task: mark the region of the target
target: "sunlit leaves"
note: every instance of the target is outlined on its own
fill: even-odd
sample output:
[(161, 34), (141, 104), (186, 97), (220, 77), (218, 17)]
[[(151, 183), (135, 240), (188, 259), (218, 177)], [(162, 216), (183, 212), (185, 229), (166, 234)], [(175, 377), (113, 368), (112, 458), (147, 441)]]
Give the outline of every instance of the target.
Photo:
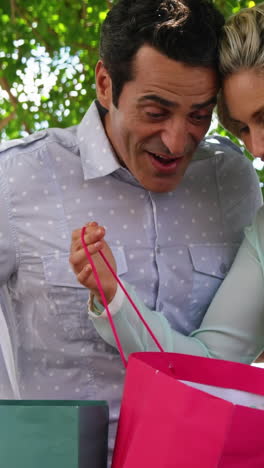
[(258, 0), (254, 1), (250, 0), (214, 0), (215, 5), (216, 5), (223, 14), (227, 17), (238, 12), (241, 8), (246, 8), (256, 6), (254, 5), (260, 3), (264, 0)]
[(104, 20), (111, 2), (104, 0), (97, 0), (93, 2), (86, 0), (33, 0), (18, 0), (12, 1), (0, 0), (0, 133), (2, 138), (14, 138), (48, 126), (66, 126), (78, 123), (95, 95), (94, 76), (94, 69), (98, 56), (98, 39), (100, 23)]

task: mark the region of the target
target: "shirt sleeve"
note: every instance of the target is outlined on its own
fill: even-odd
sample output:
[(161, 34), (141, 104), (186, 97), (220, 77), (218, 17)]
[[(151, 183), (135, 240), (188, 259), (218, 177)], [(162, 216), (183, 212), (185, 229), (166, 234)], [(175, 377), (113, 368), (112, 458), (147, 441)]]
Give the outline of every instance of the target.
[[(126, 284), (127, 289), (131, 297), (161, 344), (165, 351), (205, 356), (247, 363), (252, 363), (264, 348), (264, 306), (263, 283), (263, 272), (255, 250), (245, 238), (240, 248), (234, 263), (230, 271), (208, 309), (200, 328), (192, 332), (190, 336), (185, 336), (171, 328), (170, 324), (162, 314), (147, 308), (140, 300), (132, 287)], [(121, 308), (112, 316), (126, 356), (137, 351), (156, 351), (157, 347), (128, 301), (124, 300)], [(98, 318), (92, 319), (95, 327), (101, 336), (111, 345), (116, 346), (108, 320)]]
[(9, 191), (8, 182), (8, 174), (4, 173), (0, 163), (0, 287), (5, 284), (6, 284), (8, 280), (17, 267), (18, 253), (16, 250), (16, 236), (14, 228), (12, 227), (11, 220), (12, 215), (11, 208), (11, 195)]
[[(8, 174), (4, 172), (0, 163), (0, 324), (1, 328), (0, 333), (0, 397), (11, 399), (15, 396), (18, 398), (19, 393), (13, 363), (13, 359), (9, 333), (6, 318), (10, 317), (11, 303), (8, 285), (8, 281), (17, 268), (18, 256), (16, 237), (14, 229), (12, 226), (11, 196), (8, 185)], [(14, 385), (17, 391), (13, 393)]]

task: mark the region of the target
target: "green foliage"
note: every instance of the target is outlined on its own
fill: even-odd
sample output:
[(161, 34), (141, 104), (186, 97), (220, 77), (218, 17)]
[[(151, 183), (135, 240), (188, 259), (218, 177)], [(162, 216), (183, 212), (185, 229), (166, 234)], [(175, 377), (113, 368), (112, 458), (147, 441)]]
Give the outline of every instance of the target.
[(94, 69), (98, 56), (98, 40), (100, 25), (111, 5), (111, 0), (48, 0), (0, 0), (0, 133), (2, 138), (16, 138), (27, 133), (50, 126), (68, 126), (78, 123), (95, 96), (94, 75)]
[[(98, 40), (100, 25), (114, 0), (0, 0), (0, 138), (15, 138), (49, 126), (66, 126), (73, 125), (79, 122), (95, 95), (94, 76), (94, 69), (98, 56)], [(215, 0), (216, 6), (227, 16), (241, 8), (254, 3), (247, 0)]]
[[(98, 39), (100, 26), (114, 0), (0, 0), (0, 135), (2, 139), (16, 138), (50, 126), (66, 127), (78, 123), (95, 96), (94, 69), (98, 56)], [(253, 6), (261, 0), (214, 0), (215, 4), (226, 17), (244, 7)], [(229, 135), (233, 140), (238, 141), (224, 129), (218, 125), (217, 130), (221, 135)]]
[(238, 12), (240, 9), (254, 6), (257, 4), (262, 2), (262, 0), (257, 0), (253, 1), (249, 0), (214, 0), (214, 3), (219, 10), (227, 17)]

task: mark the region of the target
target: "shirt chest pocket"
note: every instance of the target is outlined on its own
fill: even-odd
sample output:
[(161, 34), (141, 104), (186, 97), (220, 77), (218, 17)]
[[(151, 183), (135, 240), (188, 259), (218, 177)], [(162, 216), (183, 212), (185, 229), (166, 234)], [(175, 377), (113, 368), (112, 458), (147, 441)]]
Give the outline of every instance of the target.
[(195, 326), (199, 325), (199, 319), (198, 315), (202, 317), (204, 313), (211, 301), (216, 291), (232, 265), (234, 258), (239, 247), (239, 244), (215, 244), (205, 245), (195, 244), (189, 247), (189, 252), (193, 269), (193, 280), (190, 305), (190, 311), (194, 313), (198, 323)]
[[(47, 284), (53, 286), (58, 287), (58, 292), (61, 291), (61, 288), (76, 288), (87, 291), (87, 289), (80, 284), (76, 278), (75, 274), (72, 269), (69, 263), (69, 253), (61, 253), (59, 254), (50, 254), (42, 257), (43, 266), (45, 279)], [(117, 269), (117, 274), (120, 276), (128, 271), (124, 247), (119, 247), (111, 246), (112, 251), (116, 261)]]
[(239, 246), (239, 244), (210, 244), (210, 246), (196, 244), (189, 247), (189, 250), (193, 266), (194, 271), (207, 276), (211, 276), (216, 278), (223, 279), (230, 268), (235, 256)]
[(210, 276), (221, 279), (224, 279), (232, 264), (239, 246), (239, 244), (212, 244), (209, 246), (205, 245), (193, 244), (189, 249), (193, 266), (194, 271), (203, 275)]
[[(88, 289), (81, 285), (78, 281), (69, 263), (69, 253), (61, 253), (57, 255), (50, 254), (42, 257), (43, 267), (49, 304), (50, 315), (54, 324), (55, 332), (62, 334), (70, 340), (90, 339), (91, 335), (95, 335), (94, 328), (88, 318), (87, 309), (87, 302), (89, 294)], [(118, 274), (121, 275), (127, 271), (127, 265), (124, 251), (122, 247), (112, 248), (116, 261)]]

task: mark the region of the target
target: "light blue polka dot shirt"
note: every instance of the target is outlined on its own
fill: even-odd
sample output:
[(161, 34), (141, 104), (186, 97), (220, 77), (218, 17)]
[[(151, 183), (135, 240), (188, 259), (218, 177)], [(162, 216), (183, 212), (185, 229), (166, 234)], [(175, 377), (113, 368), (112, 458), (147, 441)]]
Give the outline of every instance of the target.
[[(120, 166), (106, 135), (95, 103), (93, 103), (79, 126), (63, 129), (49, 129), (22, 139), (3, 143), (0, 149), (0, 270), (1, 301), (10, 335), (21, 398), (34, 399), (107, 399), (110, 403), (112, 420), (117, 419), (124, 372), (118, 353), (97, 335), (87, 313), (88, 292), (77, 281), (68, 262), (71, 231), (94, 219), (107, 227), (107, 240), (113, 249), (120, 277), (132, 284), (147, 306), (164, 314), (174, 328), (186, 334), (198, 327), (213, 296), (229, 268), (242, 238), (244, 226), (250, 224), (261, 200), (257, 177), (251, 164), (231, 142), (219, 137), (209, 137), (201, 143), (180, 185), (171, 193), (152, 193), (144, 189), (126, 169)], [(2, 397), (9, 396), (4, 371), (0, 381)]]

